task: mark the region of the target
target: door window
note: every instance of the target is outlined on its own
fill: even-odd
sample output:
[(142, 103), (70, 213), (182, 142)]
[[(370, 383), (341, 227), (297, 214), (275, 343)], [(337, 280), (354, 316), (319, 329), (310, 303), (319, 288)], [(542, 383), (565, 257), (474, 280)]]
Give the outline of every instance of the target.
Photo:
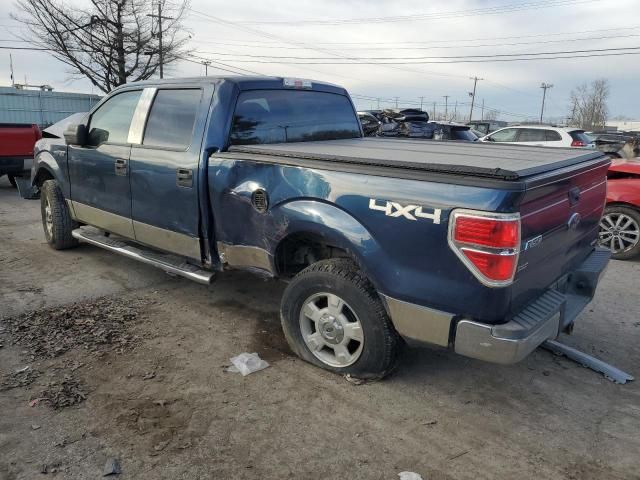
[(489, 138), (493, 141), (498, 142), (514, 142), (518, 133), (518, 129), (512, 128), (508, 128), (496, 132), (492, 134)]
[(201, 98), (201, 89), (160, 89), (157, 93), (148, 117), (143, 144), (153, 146), (185, 149), (191, 144), (193, 128)]
[(517, 142), (542, 142), (546, 141), (545, 130), (539, 129), (534, 129), (528, 128), (526, 129), (521, 129), (519, 137)]
[(118, 94), (109, 99), (92, 114), (90, 121), (87, 143), (90, 146), (98, 146), (104, 143), (127, 143), (128, 135), (133, 115), (142, 91), (138, 90), (135, 91), (129, 91)]

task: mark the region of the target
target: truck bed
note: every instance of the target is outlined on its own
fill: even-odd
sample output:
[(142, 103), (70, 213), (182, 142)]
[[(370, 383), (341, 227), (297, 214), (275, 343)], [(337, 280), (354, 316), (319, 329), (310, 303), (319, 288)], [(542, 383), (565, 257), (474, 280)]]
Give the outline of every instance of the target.
[(563, 148), (551, 148), (510, 145), (495, 145), (484, 143), (444, 142), (404, 139), (366, 138), (276, 144), (248, 145), (231, 146), (228, 153), (241, 153), (245, 159), (252, 159), (248, 156), (257, 155), (256, 160), (281, 162), (285, 159), (308, 160), (331, 164), (354, 165), (398, 169), (406, 169), (416, 172), (425, 172), (480, 177), (497, 180), (513, 181), (591, 160), (604, 158), (600, 151)]

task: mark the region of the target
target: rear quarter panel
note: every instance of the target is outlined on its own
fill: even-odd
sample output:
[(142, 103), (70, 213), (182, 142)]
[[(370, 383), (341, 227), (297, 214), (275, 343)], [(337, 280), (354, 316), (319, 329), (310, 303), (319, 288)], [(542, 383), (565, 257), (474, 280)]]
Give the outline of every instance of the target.
[[(402, 300), (490, 321), (504, 319), (510, 309), (510, 288), (490, 288), (482, 285), (464, 266), (449, 247), (447, 241), (449, 215), (453, 207), (503, 212), (515, 212), (522, 193), (515, 191), (349, 173), (212, 156), (209, 161), (209, 194), (211, 199), (217, 240), (231, 244), (257, 246), (275, 255), (278, 244), (290, 234), (310, 232), (321, 236), (335, 246), (349, 251), (381, 293)], [(403, 206), (411, 205), (422, 206), (425, 212), (441, 211), (439, 223), (423, 218), (412, 220), (403, 215), (389, 216), (383, 211), (370, 209), (370, 202), (373, 198), (380, 206), (391, 200)], [(251, 207), (251, 194), (257, 187), (269, 192), (270, 209), (262, 215)]]

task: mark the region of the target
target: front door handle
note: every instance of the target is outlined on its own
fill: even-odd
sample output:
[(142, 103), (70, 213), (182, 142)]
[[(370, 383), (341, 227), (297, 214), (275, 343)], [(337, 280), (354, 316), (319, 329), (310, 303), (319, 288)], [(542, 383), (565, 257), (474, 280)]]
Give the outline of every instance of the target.
[(191, 188), (193, 185), (193, 174), (192, 170), (183, 168), (178, 168), (176, 171), (176, 182), (178, 186), (187, 187)]
[(128, 163), (126, 159), (119, 158), (115, 160), (115, 174), (119, 176), (126, 176), (128, 171), (127, 167)]

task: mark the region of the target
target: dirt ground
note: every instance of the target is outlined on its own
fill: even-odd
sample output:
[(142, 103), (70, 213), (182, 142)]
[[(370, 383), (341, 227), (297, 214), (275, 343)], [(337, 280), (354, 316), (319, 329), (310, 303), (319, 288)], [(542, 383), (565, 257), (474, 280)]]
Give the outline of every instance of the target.
[[(640, 380), (619, 386), (565, 359), (540, 350), (516, 366), (497, 366), (460, 357), (443, 349), (410, 349), (398, 371), (387, 380), (357, 386), (291, 356), (281, 334), (277, 310), (282, 285), (239, 273), (224, 274), (209, 289), (87, 245), (64, 252), (53, 251), (44, 243), (38, 202), (21, 200), (4, 178), (0, 182), (0, 480), (44, 478), (84, 479), (101, 478), (107, 460), (118, 458), (122, 473), (114, 478), (141, 479), (397, 479), (400, 471), (418, 472), (425, 479), (640, 479)], [(581, 317), (574, 334), (562, 340), (638, 376), (640, 363), (638, 282), (640, 262), (612, 262), (595, 300)], [(225, 371), (231, 356), (255, 351), (272, 364), (268, 369), (245, 377)]]

